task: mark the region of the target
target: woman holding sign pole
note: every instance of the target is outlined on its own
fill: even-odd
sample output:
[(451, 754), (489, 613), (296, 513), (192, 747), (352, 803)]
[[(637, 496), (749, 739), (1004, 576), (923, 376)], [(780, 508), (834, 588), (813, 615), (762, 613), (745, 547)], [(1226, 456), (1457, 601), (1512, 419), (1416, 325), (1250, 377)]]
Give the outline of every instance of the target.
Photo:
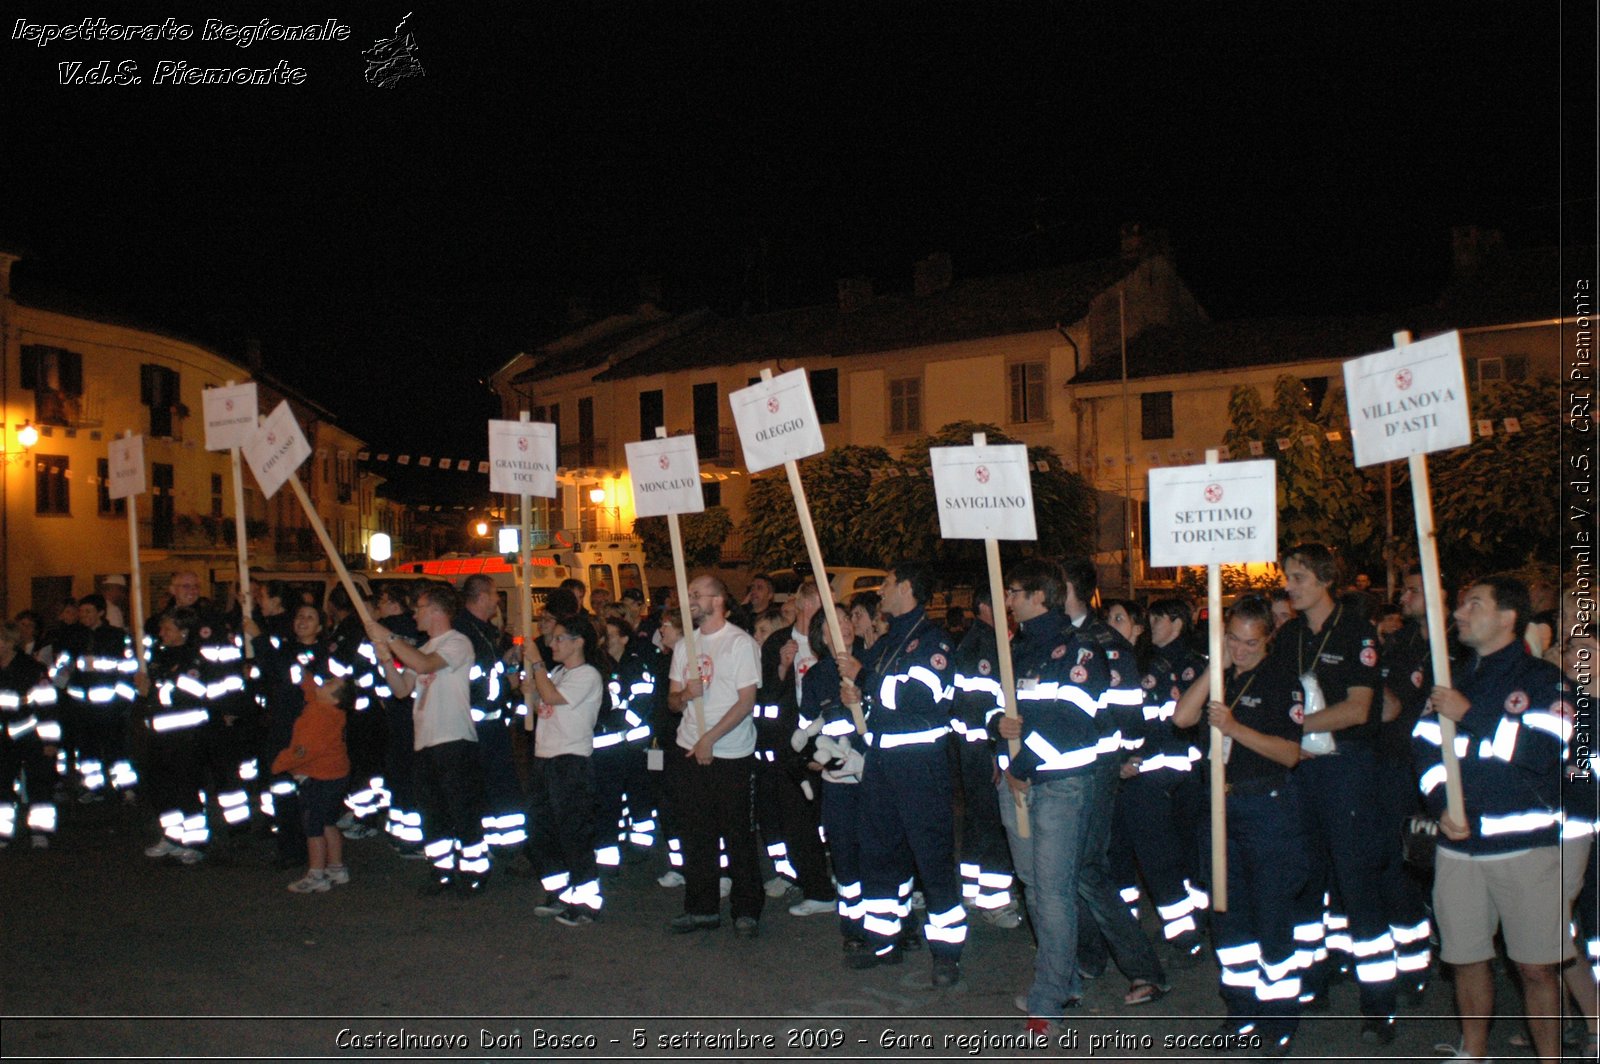
[[(1253, 597), (1240, 600), (1228, 614), (1223, 656), (1224, 694), (1221, 702), (1209, 702), (1209, 668), (1196, 677), (1179, 699), (1171, 723), (1179, 729), (1200, 724), (1202, 716), (1222, 733), (1227, 777), (1227, 911), (1212, 913), (1223, 998), (1229, 1012), (1217, 1035), (1239, 1041), (1214, 1044), (1244, 1046), (1253, 1034), (1272, 1056), (1285, 1056), (1299, 1020), (1302, 979), (1310, 956), (1296, 951), (1295, 928), (1300, 922), (1297, 902), (1307, 881), (1309, 866), (1296, 777), (1291, 771), (1299, 762), (1304, 699), (1297, 675), (1267, 658), (1272, 615), (1266, 601)], [(1209, 746), (1211, 728), (1201, 728), (1202, 742)]]

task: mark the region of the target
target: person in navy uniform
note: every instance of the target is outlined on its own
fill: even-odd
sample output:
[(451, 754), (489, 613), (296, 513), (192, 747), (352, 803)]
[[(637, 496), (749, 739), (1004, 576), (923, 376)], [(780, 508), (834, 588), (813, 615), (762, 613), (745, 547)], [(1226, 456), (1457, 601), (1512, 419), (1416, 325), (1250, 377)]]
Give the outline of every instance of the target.
[[(1201, 741), (1209, 753), (1212, 726), (1221, 733), (1226, 780), (1226, 848), (1228, 909), (1211, 916), (1227, 1017), (1217, 1031), (1218, 1036), (1258, 1035), (1269, 1057), (1286, 1055), (1298, 1023), (1303, 974), (1311, 967), (1311, 953), (1298, 950), (1294, 928), (1307, 915), (1320, 916), (1303, 898), (1310, 867), (1295, 770), (1300, 760), (1304, 699), (1298, 676), (1267, 652), (1273, 621), (1268, 601), (1254, 596), (1242, 599), (1228, 612), (1223, 659), (1223, 701), (1209, 701), (1210, 671), (1205, 668), (1186, 685), (1171, 719), (1180, 730), (1204, 723)], [(1205, 853), (1210, 851), (1209, 815), (1205, 820)], [(1209, 789), (1198, 800), (1208, 803)]]
[(467, 636), (473, 648), (474, 660), (469, 674), (471, 714), (477, 736), (477, 747), (486, 793), (482, 822), (483, 838), (503, 860), (520, 851), (527, 838), (526, 798), (513, 761), (510, 728), (513, 718), (512, 694), (504, 658), (505, 645), (502, 633), (492, 622), (500, 603), (492, 577), (480, 574), (468, 577), (460, 587), (461, 606), (454, 618), (454, 629)]
[[(1082, 993), (1078, 943), (1086, 918), (1105, 936), (1110, 952), (1131, 982), (1123, 1003), (1132, 1006), (1154, 1002), (1168, 991), (1159, 960), (1105, 871), (1105, 829), (1095, 818), (1109, 818), (1109, 801), (1099, 793), (1107, 785), (1106, 762), (1120, 760), (1119, 730), (1106, 719), (1104, 696), (1109, 680), (1108, 662), (1098, 643), (1071, 624), (1067, 576), (1055, 562), (1029, 558), (1008, 573), (1006, 596), (1019, 630), (1014, 652), (1019, 717), (993, 717), (996, 740), (1021, 742), (1015, 758), (1002, 746), (998, 760), (1004, 771), (1000, 806), (1038, 944), (1033, 985), (1018, 1005), (1026, 1005), (1028, 1032), (1049, 1035)], [(1021, 837), (1016, 807), (1019, 794), (1027, 804), (1030, 836)], [(1095, 845), (1100, 846), (1098, 874), (1088, 872)]]
[(931, 591), (931, 574), (923, 564), (904, 560), (893, 567), (881, 590), (881, 611), (890, 618), (889, 629), (861, 662), (852, 655), (840, 655), (841, 697), (846, 703), (859, 700), (866, 716), (868, 733), (862, 780), (860, 825), (863, 925), (871, 950), (846, 954), (846, 966), (859, 969), (902, 961), (901, 932), (910, 917), (914, 876), (921, 880), (928, 916), (924, 931), (932, 958), (932, 985), (950, 987), (960, 980), (960, 958), (968, 930), (954, 860), (953, 781), (947, 754), (952, 647), (944, 630), (927, 618), (924, 608)]
[[(1507, 574), (1486, 576), (1464, 592), (1454, 615), (1460, 640), (1472, 653), (1452, 667), (1452, 686), (1435, 685), (1412, 734), (1421, 790), (1431, 811), (1441, 818), (1434, 887), (1434, 911), (1441, 937), (1441, 960), (1453, 966), (1463, 1038), (1455, 1056), (1484, 1059), (1490, 1019), (1495, 1013), (1493, 963), (1497, 928), (1520, 977), (1529, 1032), (1537, 1055), (1547, 1061), (1560, 1059), (1561, 966), (1576, 957), (1563, 887), (1561, 782), (1574, 720), (1574, 697), (1559, 668), (1531, 655), (1522, 641), (1530, 607), (1526, 584)], [(1466, 824), (1452, 818), (1447, 811), (1440, 717), (1455, 721)]]
[(1404, 573), (1400, 602), (1403, 625), (1383, 643), (1380, 660), (1383, 703), (1377, 742), (1377, 796), (1380, 827), (1377, 837), (1383, 848), (1380, 881), (1395, 943), (1400, 989), (1411, 1001), (1419, 1000), (1424, 989), (1431, 960), (1429, 940), (1432, 929), (1420, 884), (1404, 866), (1402, 836), (1408, 818), (1423, 811), (1411, 754), (1411, 733), (1420, 716), (1433, 682), (1422, 575), (1416, 566)]
[(0, 620), (0, 847), (7, 845), (22, 832), (30, 835), (33, 847), (47, 848), (49, 836), (56, 831), (57, 810), (53, 800), (54, 756), (62, 741), (62, 731), (57, 715), (58, 693), (49, 680), (46, 667), (22, 650), (23, 637), (17, 626)]
[(1192, 612), (1186, 599), (1174, 597), (1151, 601), (1146, 614), (1151, 646), (1141, 662), (1141, 687), (1144, 692), (1142, 743), (1124, 770), (1125, 779), (1117, 801), (1114, 835), (1131, 844), (1150, 889), (1165, 940), (1184, 966), (1200, 960), (1205, 945), (1199, 929), (1210, 900), (1197, 885), (1195, 862), (1199, 849), (1198, 805), (1203, 801), (1203, 784), (1194, 768), (1201, 756), (1194, 728), (1179, 728), (1172, 722), (1178, 697), (1206, 667), (1206, 658), (1189, 643)]
[[(1376, 745), (1381, 710), (1373, 705), (1381, 684), (1376, 634), (1372, 624), (1352, 608), (1334, 601), (1339, 565), (1329, 547), (1306, 543), (1286, 553), (1283, 562), (1284, 580), (1297, 616), (1279, 628), (1273, 639), (1273, 656), (1299, 676), (1306, 695), (1302, 745), (1307, 756), (1298, 771), (1312, 862), (1308, 891), (1315, 897), (1330, 899), (1321, 924), (1324, 937), (1303, 994), (1323, 1008), (1334, 953), (1340, 965), (1353, 968), (1363, 1013), (1362, 1042), (1384, 1046), (1394, 1039), (1398, 967), (1394, 939), (1380, 889), (1381, 848), (1372, 844), (1378, 831)], [(1308, 920), (1304, 934), (1316, 934)]]
[(988, 587), (979, 587), (974, 594), (974, 617), (960, 640), (953, 658), (954, 695), (951, 708), (951, 725), (954, 732), (962, 790), (962, 849), (959, 866), (964, 902), (994, 926), (1010, 929), (1021, 925), (1020, 905), (1013, 893), (1014, 873), (994, 782), (996, 777), (995, 746), (988, 730), (988, 720), (1003, 707), (995, 617)]

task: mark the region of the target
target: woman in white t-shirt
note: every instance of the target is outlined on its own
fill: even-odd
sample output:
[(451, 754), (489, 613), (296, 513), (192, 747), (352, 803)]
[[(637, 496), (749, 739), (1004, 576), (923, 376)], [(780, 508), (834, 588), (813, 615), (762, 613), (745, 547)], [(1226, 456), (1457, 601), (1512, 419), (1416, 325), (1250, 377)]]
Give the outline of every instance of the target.
[(600, 912), (602, 901), (594, 849), (598, 808), (591, 760), (594, 728), (607, 692), (602, 670), (597, 666), (604, 649), (591, 623), (581, 615), (557, 622), (547, 638), (556, 667), (548, 673), (539, 657), (533, 656), (528, 680), (535, 685), (537, 718), (534, 757), (530, 770), (530, 801), (528, 855), (547, 892), (547, 899), (533, 911), (539, 916), (554, 916), (558, 922), (575, 927), (591, 923)]

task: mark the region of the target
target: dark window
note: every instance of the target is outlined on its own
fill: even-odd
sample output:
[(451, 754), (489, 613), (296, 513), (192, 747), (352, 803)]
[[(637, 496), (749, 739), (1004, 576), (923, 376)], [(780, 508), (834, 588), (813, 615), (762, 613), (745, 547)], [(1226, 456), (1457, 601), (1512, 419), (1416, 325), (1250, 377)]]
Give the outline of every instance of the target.
[(709, 481), (702, 484), (702, 490), (704, 505), (708, 507), (720, 506), (722, 502), (721, 493), (721, 483), (716, 481)]
[(664, 404), (663, 391), (659, 389), (640, 392), (639, 397), (639, 439), (644, 440), (654, 439), (657, 427), (664, 427)]
[(836, 424), (840, 421), (839, 404), (839, 371), (835, 369), (817, 370), (809, 374), (810, 384), (814, 403), (820, 424)]
[(562, 455), (561, 446), (560, 403), (550, 404), (548, 411), (548, 420), (554, 427), (553, 431), (556, 450), (560, 464), (568, 464)]
[(889, 381), (889, 433), (906, 433), (920, 431), (922, 426), (921, 405), (921, 378), (904, 378)]
[(618, 567), (618, 572), (620, 587), (623, 592), (629, 589), (638, 589), (643, 590), (643, 580), (640, 566), (634, 563), (621, 563)]
[(42, 515), (70, 515), (69, 481), (68, 477), (69, 461), (68, 456), (35, 454), (36, 482), (36, 513)]
[(1141, 438), (1146, 440), (1159, 439), (1171, 439), (1173, 435), (1172, 392), (1167, 392), (1141, 393)]
[(1046, 367), (1044, 362), (1013, 363), (1009, 368), (1011, 420), (1016, 423), (1039, 422), (1047, 419), (1048, 415), (1046, 404)]
[(166, 367), (152, 364), (141, 365), (141, 402), (150, 409), (150, 435), (157, 437), (173, 437), (175, 415), (179, 402), (179, 374)]
[(590, 467), (595, 464), (594, 411), (594, 401), (592, 397), (579, 398), (577, 413), (578, 420), (579, 466)]
[(1329, 378), (1325, 377), (1302, 378), (1301, 382), (1307, 393), (1309, 408), (1307, 412), (1310, 417), (1315, 418), (1320, 412), (1329, 388)]
[(720, 431), (718, 385), (713, 382), (693, 385), (692, 402), (697, 454), (701, 461), (714, 461), (719, 457), (720, 441)]
[(82, 359), (79, 353), (43, 345), (30, 345), (22, 347), (21, 368), (21, 387), (35, 392), (34, 420), (44, 425), (74, 426), (80, 419), (82, 402)]
[(173, 545), (174, 523), (174, 468), (171, 464), (151, 463), (151, 499), (152, 547), (158, 549), (170, 549)]
[(96, 476), (97, 502), (97, 513), (107, 516), (124, 516), (126, 512), (126, 499), (111, 499), (109, 492), (109, 459), (100, 457), (97, 461)]

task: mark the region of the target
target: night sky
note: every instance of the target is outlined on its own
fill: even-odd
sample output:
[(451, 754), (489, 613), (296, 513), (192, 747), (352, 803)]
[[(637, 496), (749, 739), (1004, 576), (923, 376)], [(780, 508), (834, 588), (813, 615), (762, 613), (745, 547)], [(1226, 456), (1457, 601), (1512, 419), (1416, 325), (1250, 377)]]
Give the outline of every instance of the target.
[[(379, 450), (477, 454), (494, 405), (481, 379), (517, 352), (561, 333), (574, 302), (598, 314), (631, 307), (642, 275), (660, 276), (669, 309), (757, 310), (832, 300), (837, 277), (868, 274), (882, 291), (908, 287), (915, 258), (949, 250), (958, 278), (1110, 255), (1123, 221), (1169, 230), (1181, 272), (1215, 319), (1397, 308), (1431, 299), (1447, 272), (1450, 225), (1499, 227), (1513, 245), (1593, 242), (1594, 5), (1550, 2), (1204, 3), (597, 2), (447, 3), (8, 3), (0, 86), (6, 105), (0, 145), (0, 242), (30, 253), (16, 280), (22, 296), (54, 289), (235, 351), (244, 335), (261, 337), (267, 369), (323, 403)], [(177, 20), (197, 28), (190, 41), (29, 44), (13, 38), (15, 19), (59, 23), (99, 16), (118, 22)], [(337, 18), (352, 28), (349, 41), (237, 45), (198, 39), (206, 18), (223, 9), (235, 20), (299, 24)], [(408, 13), (425, 74), (382, 88), (366, 83), (361, 52)], [(302, 67), (303, 86), (153, 85), (162, 58), (202, 67)], [(58, 86), (56, 63), (136, 60), (143, 85)]]

